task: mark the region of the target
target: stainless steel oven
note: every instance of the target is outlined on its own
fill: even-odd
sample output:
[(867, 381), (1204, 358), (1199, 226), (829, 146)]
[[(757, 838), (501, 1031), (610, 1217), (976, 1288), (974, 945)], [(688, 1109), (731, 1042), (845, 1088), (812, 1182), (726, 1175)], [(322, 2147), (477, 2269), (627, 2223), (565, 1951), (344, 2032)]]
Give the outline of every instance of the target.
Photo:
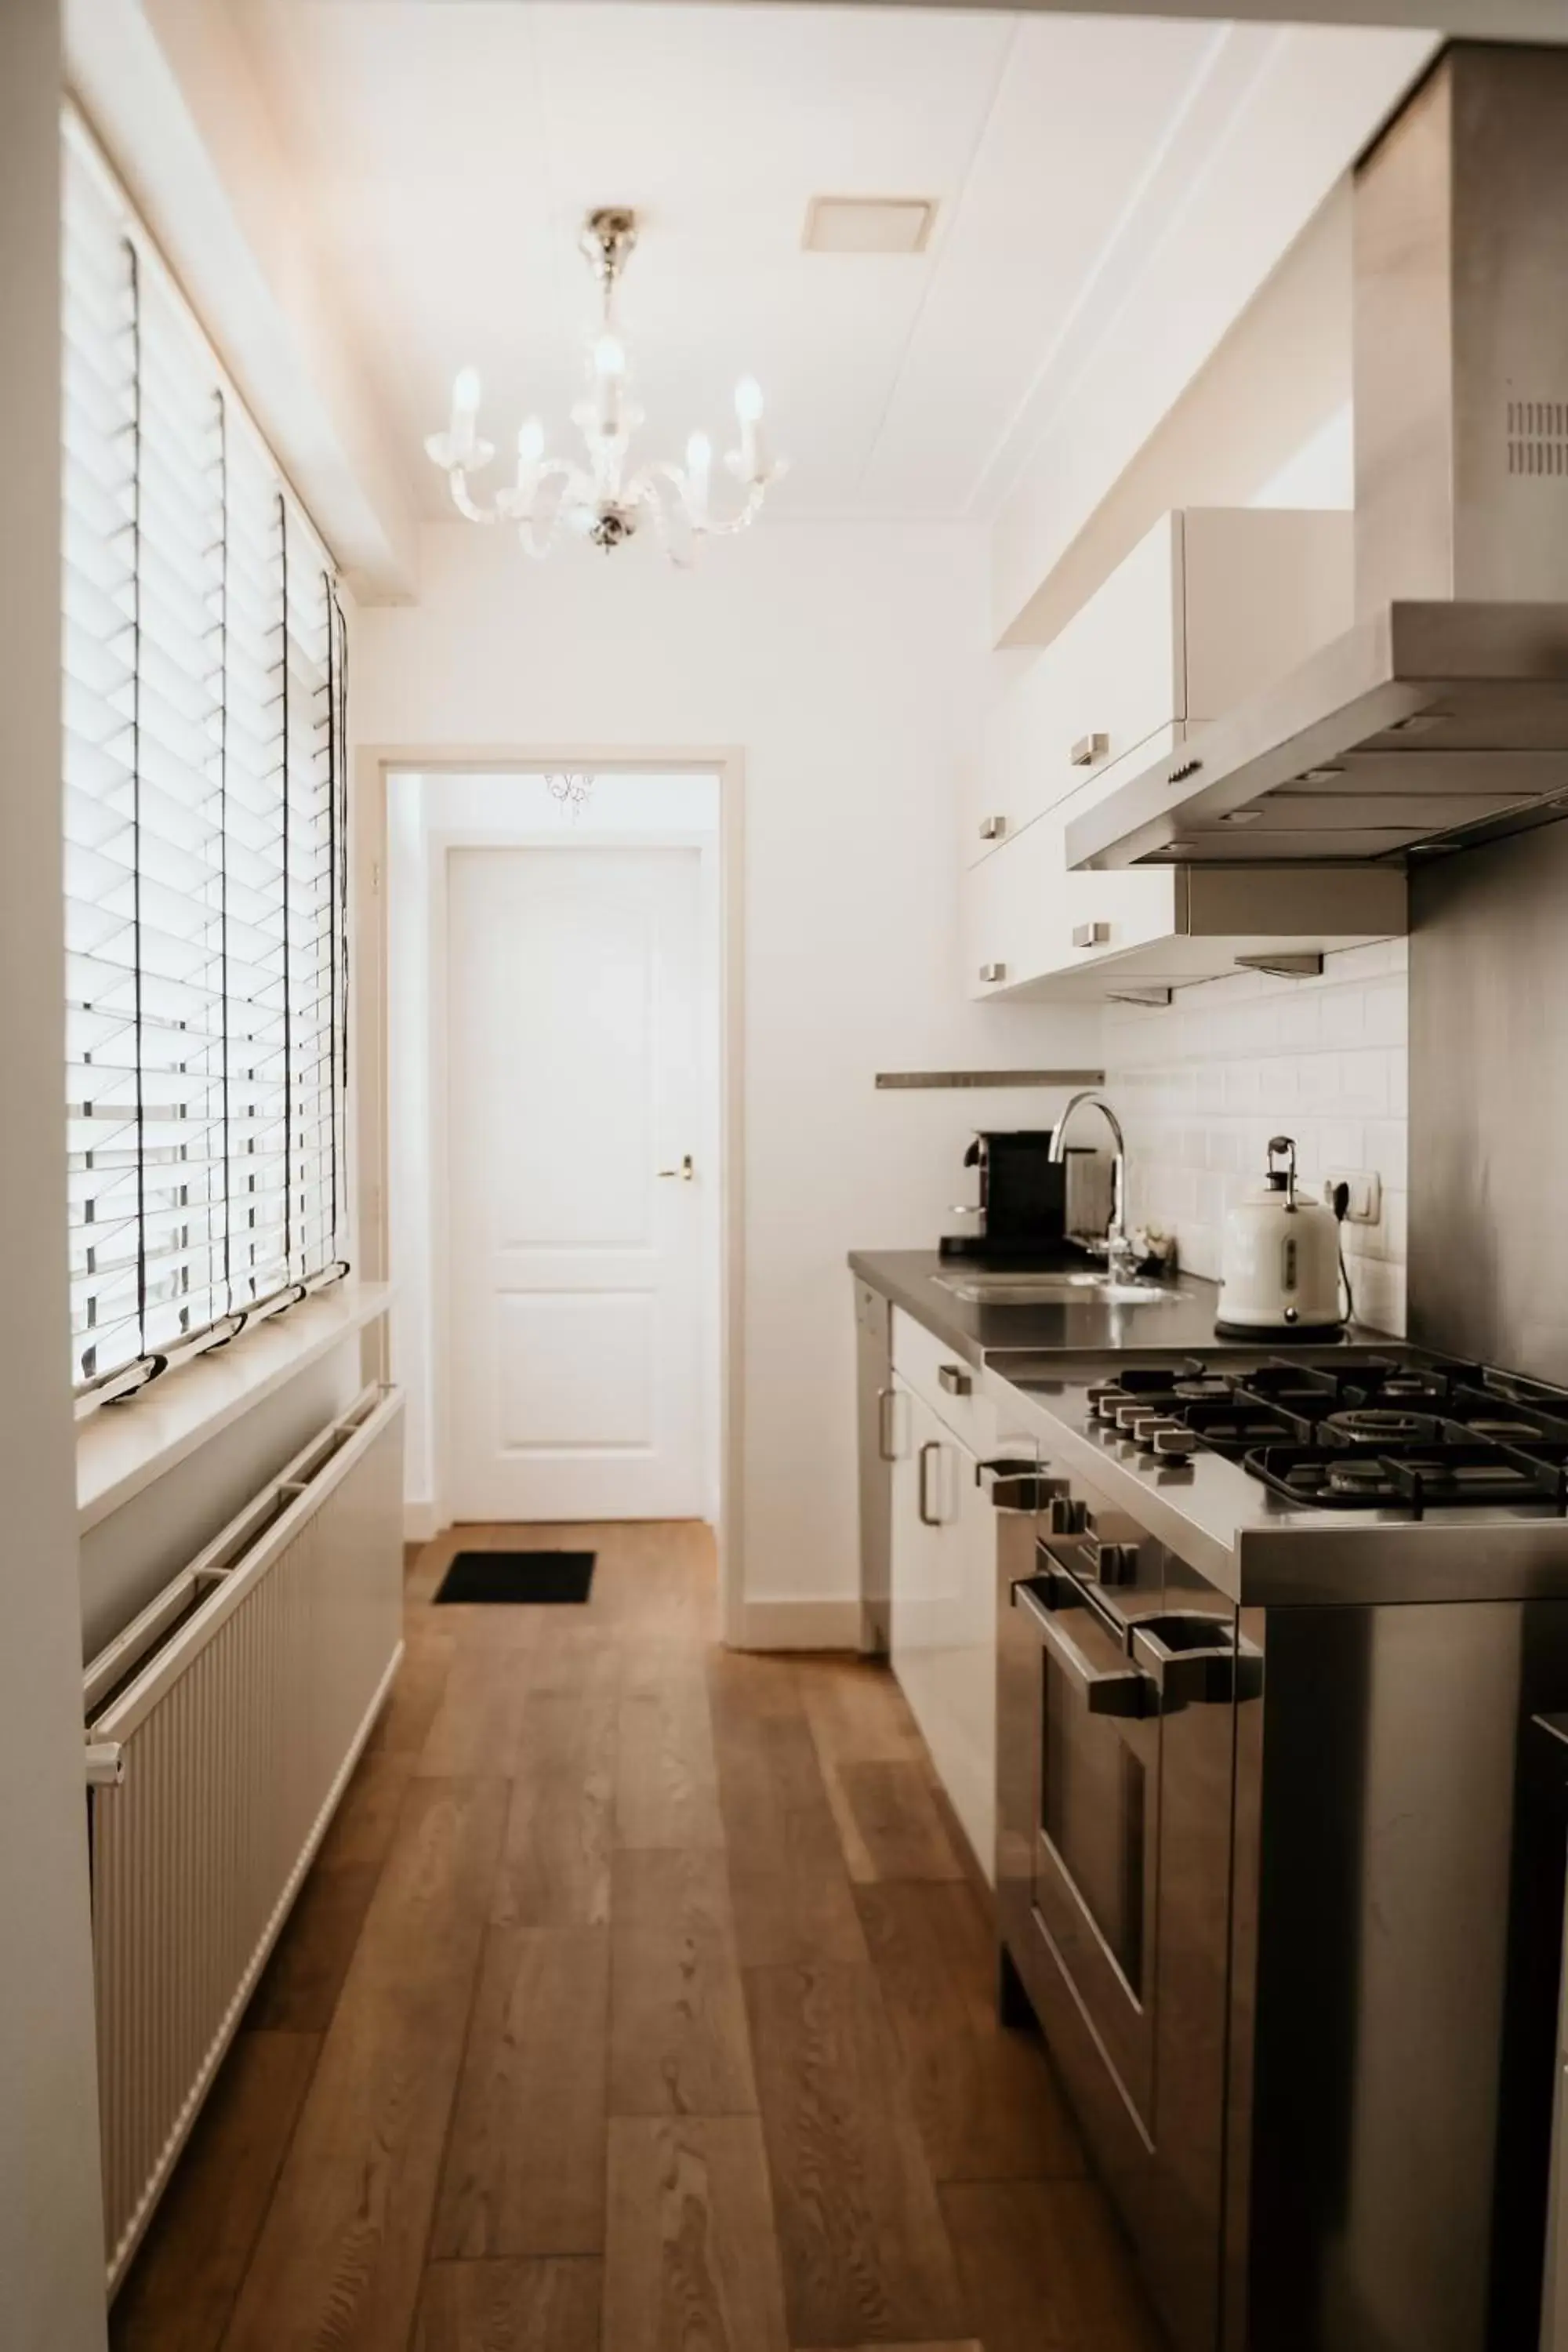
[(1211, 2349), (1218, 2329), (1226, 1973), (1235, 1697), (1247, 1667), (1232, 1606), (1082, 1480), (1041, 1480), (1030, 1572), (1000, 1577), (998, 1904), (1006, 1962), (1043, 2021), (1100, 2162), (1115, 2187), (1178, 2347)]

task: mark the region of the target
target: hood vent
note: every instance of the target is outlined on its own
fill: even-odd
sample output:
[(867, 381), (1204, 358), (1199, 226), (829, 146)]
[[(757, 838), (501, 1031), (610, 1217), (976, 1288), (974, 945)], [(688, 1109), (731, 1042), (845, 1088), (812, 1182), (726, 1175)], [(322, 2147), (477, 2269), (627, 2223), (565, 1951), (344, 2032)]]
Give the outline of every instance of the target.
[(1176, 762), (1136, 779), (1068, 827), (1068, 856), (1075, 866), (1403, 858), (1550, 821), (1568, 812), (1568, 49), (1453, 45), (1358, 168), (1355, 193), (1354, 375), (1357, 626), (1280, 684), (1187, 740)]

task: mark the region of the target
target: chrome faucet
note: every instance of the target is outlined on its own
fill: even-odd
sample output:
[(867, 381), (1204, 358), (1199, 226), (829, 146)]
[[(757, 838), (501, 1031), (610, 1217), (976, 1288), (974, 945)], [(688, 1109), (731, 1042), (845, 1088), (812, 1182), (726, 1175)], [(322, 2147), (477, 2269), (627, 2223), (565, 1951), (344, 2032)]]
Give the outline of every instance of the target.
[(1089, 1089), (1074, 1094), (1068, 1100), (1054, 1128), (1048, 1156), (1051, 1162), (1060, 1164), (1066, 1160), (1066, 1132), (1074, 1115), (1082, 1106), (1099, 1109), (1109, 1126), (1113, 1140), (1111, 1207), (1105, 1244), (1109, 1269), (1112, 1276), (1130, 1273), (1133, 1249), (1125, 1224), (1126, 1140), (1119, 1119), (1104, 1097)]

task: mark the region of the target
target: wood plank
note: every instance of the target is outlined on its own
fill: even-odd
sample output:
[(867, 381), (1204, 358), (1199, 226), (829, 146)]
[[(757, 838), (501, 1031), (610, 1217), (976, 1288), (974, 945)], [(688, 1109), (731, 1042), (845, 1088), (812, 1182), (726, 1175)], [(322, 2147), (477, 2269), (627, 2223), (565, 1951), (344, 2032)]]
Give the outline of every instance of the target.
[(1146, 2302), (1130, 2249), (1097, 2182), (1071, 2181), (953, 2184), (941, 2193), (963, 2284), (987, 2352), (1166, 2352), (1165, 2340)]
[(1087, 2168), (1079, 2137), (1037, 2035), (1002, 2027), (994, 2002), (994, 1954), (974, 1896), (966, 1883), (861, 1885), (856, 1896), (931, 2169), (937, 2181), (1082, 2176)]
[(793, 2344), (830, 2346), (872, 2341), (938, 2342), (962, 2337), (963, 2324), (954, 2264), (871, 1969), (826, 1967), (747, 1970), (745, 1981), (762, 2111), (773, 2182)]
[(757, 2103), (730, 1904), (725, 1857), (720, 1851), (687, 1849), (669, 1851), (623, 1851), (615, 1855), (612, 1902), (610, 2113), (616, 2116), (755, 2114)]
[(907, 1766), (923, 1788), (930, 1790), (932, 1769), (918, 1727), (890, 1670), (879, 1661), (824, 1658), (801, 1668), (803, 1700), (851, 1878), (872, 1883), (879, 1875), (876, 1859), (866, 1840), (845, 1783), (846, 1771), (866, 1764)]
[(506, 1790), (500, 1780), (412, 1780), (379, 1888), (372, 1906), (226, 2341), (226, 2352), (277, 2352), (279, 2346), (378, 2352), (403, 2342), (411, 2327), (446, 2125), (456, 2084), (491, 1881), (504, 1823)]
[(246, 2021), (251, 2029), (326, 2032), (390, 1846), (416, 1759), (408, 1750), (370, 1748), (361, 1757), (253, 1995)]
[(495, 1924), (540, 1927), (603, 1926), (609, 1918), (618, 1705), (614, 1690), (590, 1689), (533, 1689), (526, 1696), (520, 1720), (509, 1821), (491, 1913)]
[(815, 1743), (797, 1699), (791, 1712), (777, 1703), (785, 1685), (778, 1680), (735, 1679), (730, 1660), (712, 1678), (720, 1803), (725, 1830), (737, 1944), (742, 1966), (806, 1965), (816, 1959), (854, 1963), (868, 1958), (842, 1847), (826, 1792)]
[(324, 1835), (317, 1857), (318, 1864), (383, 1864), (389, 1851), (414, 1765), (414, 1755), (406, 1750), (368, 1748), (361, 1757)]
[(628, 1849), (722, 1846), (723, 1835), (718, 1802), (716, 1769), (706, 1689), (700, 1672), (662, 1672), (645, 1686), (626, 1690), (619, 1707), (616, 1824), (616, 1844)]
[(955, 1881), (965, 1877), (963, 1864), (945, 1827), (920, 1765), (908, 1762), (869, 1760), (839, 1765), (837, 1778), (854, 1832), (847, 1854), (850, 1875), (861, 1884), (887, 1881)]
[(603, 2246), (605, 2144), (605, 2059), (609, 1967), (608, 1931), (597, 1928), (489, 1929), (431, 2242), (432, 2258), (597, 2253)]
[(530, 1649), (513, 1644), (483, 1644), (458, 1640), (438, 1705), (416, 1766), (419, 1774), (447, 1779), (510, 1775), (515, 1770), (522, 1710), (530, 1686)]
[(456, 1647), (453, 1636), (410, 1626), (405, 1637), (405, 1653), (387, 1701), (367, 1743), (370, 1749), (417, 1754), (424, 1745), (439, 1707)]
[(132, 2268), (111, 2309), (110, 2336), (112, 2352), (217, 2352), (318, 2058), (319, 2040), (311, 2034), (241, 2032), (233, 2042)]
[(851, 2347), (825, 2347), (823, 2352), (985, 2352), (985, 2348), (977, 2338), (966, 2338), (962, 2342), (939, 2344), (866, 2345)]
[(319, 1859), (305, 1878), (254, 1991), (246, 2014), (246, 2026), (259, 2031), (281, 2030), (321, 2035), (329, 2029), (381, 1875), (379, 1864), (335, 1864)]
[(801, 1662), (802, 1699), (826, 1765), (866, 1761), (920, 1762), (924, 1755), (923, 1742), (908, 1705), (889, 1665), (877, 1660), (834, 1657)]
[(601, 2264), (595, 2259), (437, 2263), (426, 2273), (412, 2352), (600, 2352)]
[(604, 2330), (605, 2352), (789, 2352), (762, 2137), (754, 2118), (617, 2118), (611, 2124)]
[(534, 1645), (531, 1684), (535, 1692), (579, 1694), (602, 1698), (617, 1695), (621, 1685), (624, 1664), (623, 1651), (613, 1633), (574, 1608), (552, 1610)]

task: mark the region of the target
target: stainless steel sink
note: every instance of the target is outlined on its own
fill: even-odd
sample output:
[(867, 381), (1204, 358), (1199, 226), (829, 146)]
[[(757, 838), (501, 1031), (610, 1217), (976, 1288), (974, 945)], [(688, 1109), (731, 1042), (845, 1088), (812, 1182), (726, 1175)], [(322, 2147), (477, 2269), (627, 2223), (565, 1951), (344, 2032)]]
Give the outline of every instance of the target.
[(932, 1276), (937, 1285), (963, 1302), (991, 1306), (1069, 1304), (1157, 1304), (1175, 1297), (1177, 1292), (1157, 1282), (1119, 1277), (1092, 1271), (1018, 1272), (967, 1270)]

